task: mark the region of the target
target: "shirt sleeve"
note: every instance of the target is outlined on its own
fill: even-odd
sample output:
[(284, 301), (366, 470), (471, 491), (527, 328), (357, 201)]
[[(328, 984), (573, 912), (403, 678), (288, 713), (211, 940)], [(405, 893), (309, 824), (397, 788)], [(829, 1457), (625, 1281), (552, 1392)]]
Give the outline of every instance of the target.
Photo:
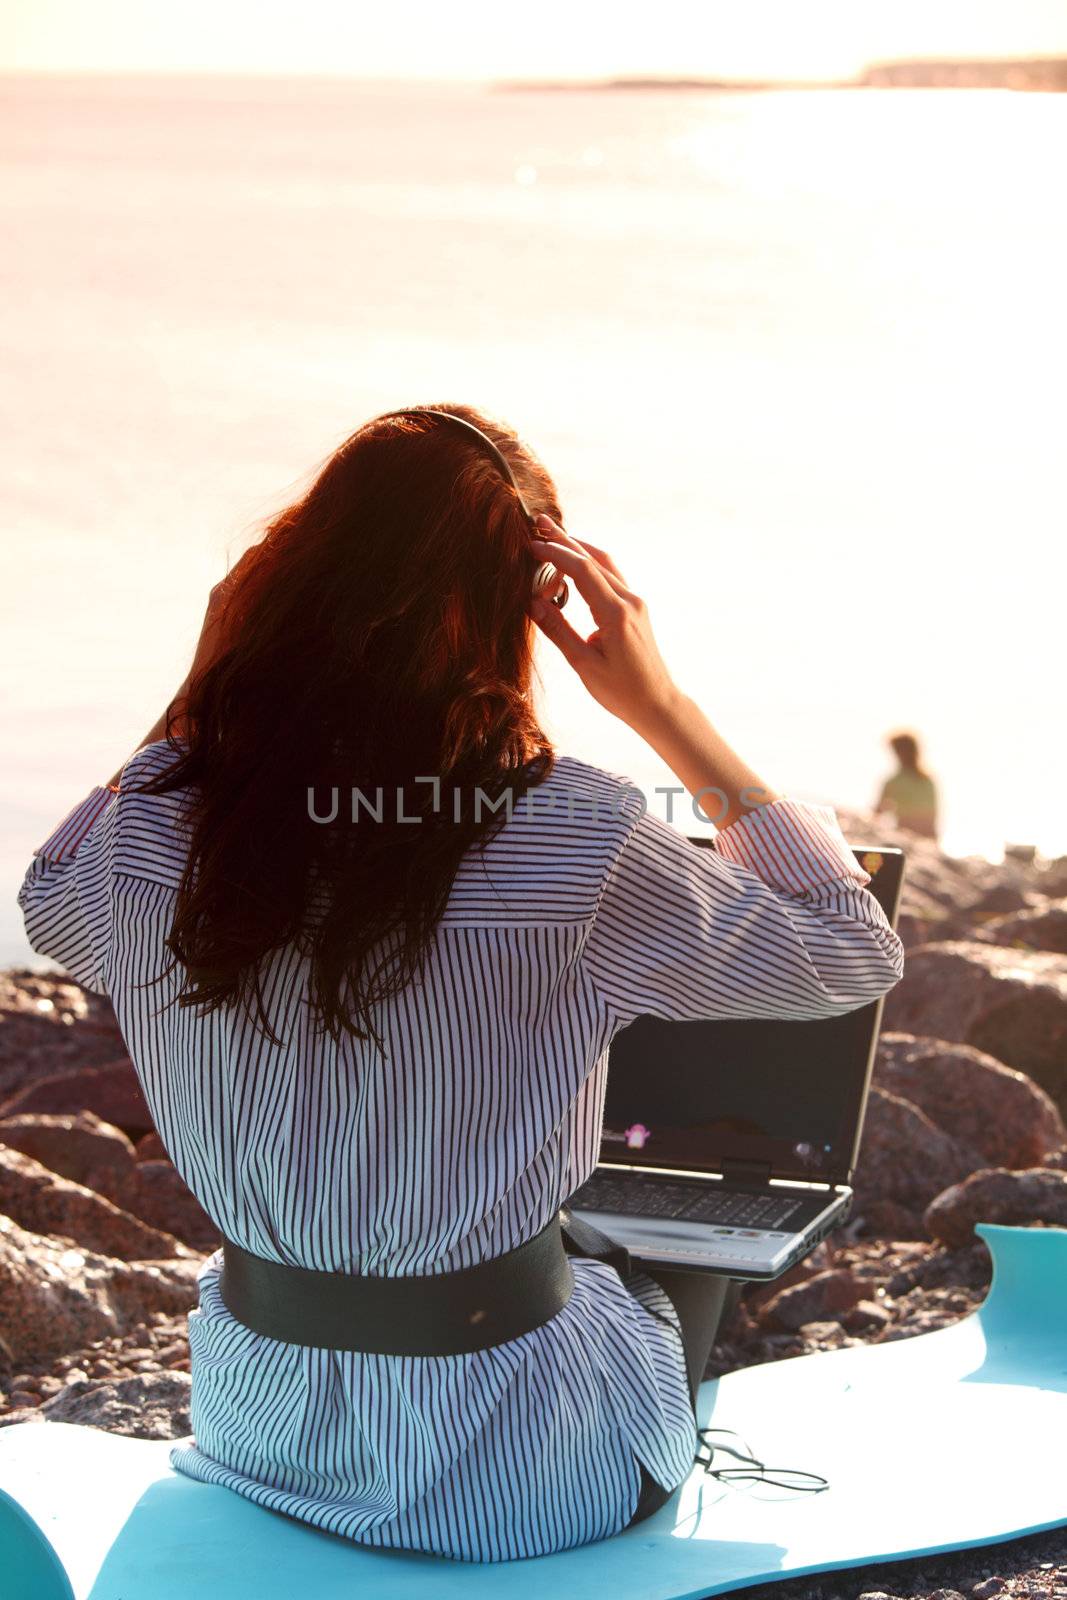
[(109, 786), (94, 786), (36, 850), (17, 896), (31, 949), (55, 961), (85, 988), (107, 995), (106, 975), (111, 939), (111, 855), (118, 792)]
[(713, 849), (691, 842), (669, 824), (644, 812), (633, 826), (607, 877), (583, 950), (586, 976), (609, 1013), (622, 1025), (643, 1014), (678, 1020), (745, 1018), (812, 1019), (847, 1012), (877, 998), (898, 982), (903, 972), (903, 949), (845, 839), (833, 809), (782, 799), (748, 813), (718, 835)]

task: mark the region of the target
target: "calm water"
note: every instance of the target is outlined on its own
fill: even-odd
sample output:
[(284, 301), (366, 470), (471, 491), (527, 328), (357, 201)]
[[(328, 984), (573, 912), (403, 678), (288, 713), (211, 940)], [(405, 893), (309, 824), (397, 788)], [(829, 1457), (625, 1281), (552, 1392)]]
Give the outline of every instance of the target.
[[(104, 781), (140, 739), (186, 671), (208, 588), (257, 527), (361, 420), (396, 405), (466, 400), (514, 424), (557, 476), (570, 530), (611, 548), (649, 602), (674, 673), (772, 785), (801, 797), (867, 805), (888, 770), (881, 740), (895, 725), (916, 725), (942, 782), (949, 848), (997, 853), (1007, 837), (1067, 852), (1062, 724), (1064, 309), (1067, 239), (1060, 196), (1067, 97), (989, 92), (699, 94), (544, 92), (290, 80), (5, 79), (0, 177), (12, 242), (0, 259), (5, 367), (2, 568), (0, 963), (27, 957), (14, 895), (32, 848), (93, 781)], [(545, 658), (547, 721), (561, 746), (654, 785), (668, 777), (630, 734), (588, 701), (561, 661)]]

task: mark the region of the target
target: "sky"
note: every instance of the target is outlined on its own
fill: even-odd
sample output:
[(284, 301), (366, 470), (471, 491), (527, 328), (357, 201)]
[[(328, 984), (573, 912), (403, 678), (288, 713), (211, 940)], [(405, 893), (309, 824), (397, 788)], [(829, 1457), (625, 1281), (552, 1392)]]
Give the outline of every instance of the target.
[(655, 8), (622, 7), (614, 0), (539, 0), (535, 6), (502, 6), (499, 0), (408, 0), (394, 8), (361, 0), (79, 0), (4, 0), (0, 20), (0, 71), (183, 71), (349, 75), (366, 78), (451, 79), (578, 78), (641, 74), (804, 79), (852, 76), (871, 61), (919, 55), (1046, 55), (1067, 53), (1067, 0), (659, 0)]

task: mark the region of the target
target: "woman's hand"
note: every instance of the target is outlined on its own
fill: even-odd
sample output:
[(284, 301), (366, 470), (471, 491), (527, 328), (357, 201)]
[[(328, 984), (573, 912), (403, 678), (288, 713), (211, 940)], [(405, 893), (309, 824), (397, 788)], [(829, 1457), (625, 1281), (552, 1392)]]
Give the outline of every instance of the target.
[(535, 599), (530, 609), (536, 623), (561, 651), (596, 701), (646, 738), (681, 697), (661, 656), (654, 637), (644, 600), (630, 589), (611, 557), (596, 546), (574, 539), (543, 513), (535, 519), (546, 538), (531, 541), (536, 558), (550, 562), (570, 579), (587, 604), (597, 628), (584, 640), (555, 605)]
[(674, 684), (653, 636), (645, 602), (629, 588), (610, 555), (592, 545), (578, 542), (542, 513), (535, 521), (550, 537), (530, 541), (536, 558), (552, 563), (571, 580), (588, 605), (597, 627), (584, 641), (556, 607), (540, 599), (533, 602), (530, 610), (539, 627), (557, 645), (595, 699), (642, 736), (667, 764), (717, 827), (726, 828), (753, 807), (766, 804), (779, 798), (718, 734), (699, 707)]

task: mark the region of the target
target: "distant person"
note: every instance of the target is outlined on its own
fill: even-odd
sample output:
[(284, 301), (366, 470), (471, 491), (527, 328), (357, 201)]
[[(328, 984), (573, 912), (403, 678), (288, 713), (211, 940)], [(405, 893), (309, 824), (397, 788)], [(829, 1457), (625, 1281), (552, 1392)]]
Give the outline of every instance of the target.
[(938, 802), (937, 788), (932, 778), (921, 766), (919, 745), (915, 735), (901, 732), (887, 741), (899, 761), (898, 770), (884, 784), (876, 809), (881, 812), (892, 812), (897, 826), (936, 840), (938, 836), (937, 810)]

